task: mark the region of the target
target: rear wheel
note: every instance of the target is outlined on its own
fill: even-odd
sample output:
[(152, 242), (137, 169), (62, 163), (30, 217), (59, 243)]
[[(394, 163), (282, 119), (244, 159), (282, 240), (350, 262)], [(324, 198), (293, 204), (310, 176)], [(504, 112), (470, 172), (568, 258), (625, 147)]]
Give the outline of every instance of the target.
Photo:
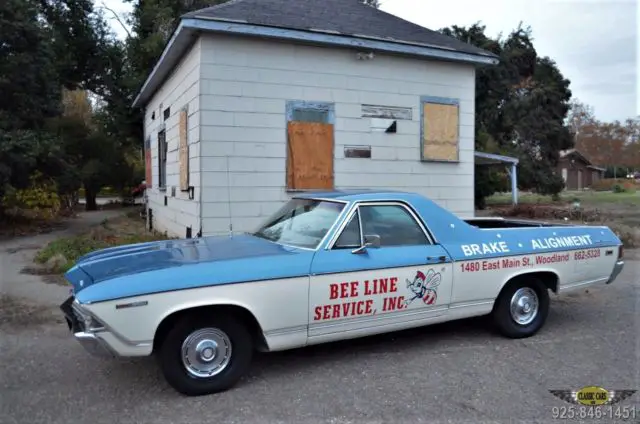
[(533, 336), (542, 328), (548, 315), (550, 301), (547, 287), (539, 279), (532, 277), (523, 277), (508, 284), (502, 291), (497, 300), (492, 314), (494, 323), (502, 335), (511, 338), (523, 338)]
[(187, 317), (176, 324), (167, 334), (159, 351), (159, 362), (166, 380), (176, 391), (189, 396), (199, 396), (223, 391), (233, 387), (249, 368), (253, 353), (253, 345), (250, 333), (242, 323), (230, 317), (223, 319), (201, 319), (194, 317)]

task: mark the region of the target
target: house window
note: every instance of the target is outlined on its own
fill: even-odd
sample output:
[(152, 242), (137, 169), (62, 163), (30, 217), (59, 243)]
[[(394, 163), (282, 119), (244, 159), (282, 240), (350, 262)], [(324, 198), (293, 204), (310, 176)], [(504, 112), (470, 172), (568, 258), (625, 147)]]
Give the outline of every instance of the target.
[(567, 168), (562, 168), (562, 177), (565, 183), (566, 183), (568, 174)]
[(152, 187), (152, 148), (150, 136), (145, 139), (145, 180), (147, 187)]
[(426, 96), (421, 97), (421, 161), (459, 162), (459, 101), (454, 99)]
[(334, 105), (330, 103), (291, 101), (287, 103), (287, 159), (286, 180), (287, 190), (315, 190), (332, 189), (334, 185)]
[(158, 166), (159, 170), (158, 181), (159, 188), (166, 188), (166, 175), (167, 155), (167, 151), (166, 132), (164, 129), (158, 132)]
[(189, 189), (189, 156), (188, 133), (188, 118), (187, 109), (180, 110), (179, 119), (179, 164), (180, 186), (180, 190), (185, 191)]

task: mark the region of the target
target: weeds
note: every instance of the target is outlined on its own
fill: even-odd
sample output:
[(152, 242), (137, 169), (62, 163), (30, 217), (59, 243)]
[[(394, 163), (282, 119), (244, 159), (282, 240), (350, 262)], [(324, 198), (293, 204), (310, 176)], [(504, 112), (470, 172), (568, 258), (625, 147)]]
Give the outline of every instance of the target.
[(106, 220), (86, 233), (75, 236), (62, 238), (52, 241), (37, 253), (34, 259), (36, 263), (43, 265), (44, 269), (38, 273), (59, 274), (66, 272), (82, 256), (97, 250), (111, 247), (153, 241), (170, 239), (166, 235), (147, 231), (141, 221), (125, 216), (110, 220)]

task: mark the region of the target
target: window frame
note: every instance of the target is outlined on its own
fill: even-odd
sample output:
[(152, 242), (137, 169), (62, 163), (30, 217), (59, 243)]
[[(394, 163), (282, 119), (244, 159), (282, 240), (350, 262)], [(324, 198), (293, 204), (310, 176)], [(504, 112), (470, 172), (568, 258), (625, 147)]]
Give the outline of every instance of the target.
[[(323, 192), (328, 190), (323, 188), (311, 188), (303, 189), (290, 187), (287, 172), (291, 160), (290, 149), (290, 142), (288, 136), (287, 130), (289, 122), (303, 122), (329, 124), (335, 126), (336, 121), (335, 106), (335, 102), (296, 100), (287, 100), (285, 106), (285, 130), (286, 150), (284, 180), (285, 191), (292, 194), (302, 192)], [(296, 111), (307, 112), (319, 112), (326, 113), (325, 119), (321, 120), (306, 120), (298, 121), (293, 119)], [(333, 133), (334, 152), (332, 155), (333, 169), (332, 176), (334, 179), (333, 188), (335, 188), (335, 165), (336, 161), (335, 150), (335, 127)]]
[[(325, 248), (325, 250), (342, 250), (346, 248), (342, 247), (336, 247), (337, 240), (341, 237), (352, 218), (355, 213), (358, 213), (361, 239), (361, 243), (364, 244), (364, 233), (362, 225), (361, 215), (359, 210), (361, 206), (398, 206), (405, 209), (410, 216), (418, 226), (423, 233), (427, 240), (427, 244), (424, 246), (431, 246), (436, 244), (428, 228), (416, 212), (410, 206), (403, 202), (397, 201), (367, 201), (365, 202), (358, 202), (354, 203), (351, 209), (345, 217), (341, 224), (337, 229)], [(404, 245), (400, 246), (385, 246), (388, 247), (401, 247), (416, 246), (414, 245)], [(385, 247), (384, 244), (381, 248)]]
[[(336, 239), (332, 250), (337, 250), (358, 248), (364, 245), (364, 234), (362, 226), (362, 221), (360, 211), (358, 207), (356, 207), (353, 213), (349, 215), (349, 216), (340, 234)], [(336, 245), (352, 221), (355, 213), (358, 217), (359, 235), (359, 245), (341, 246), (336, 246)]]
[(166, 130), (167, 129), (163, 128), (158, 131), (157, 135), (158, 155), (158, 186), (160, 190), (166, 190), (167, 184), (167, 162), (168, 144), (166, 138)]
[[(420, 162), (445, 163), (460, 163), (461, 161), (460, 155), (461, 143), (461, 120), (460, 99), (456, 98), (442, 97), (436, 96), (424, 95), (420, 97)], [(425, 149), (425, 135), (427, 128), (427, 118), (424, 109), (427, 104), (452, 106), (456, 106), (457, 118), (457, 129), (456, 152), (456, 158), (452, 160), (427, 157), (424, 155)]]

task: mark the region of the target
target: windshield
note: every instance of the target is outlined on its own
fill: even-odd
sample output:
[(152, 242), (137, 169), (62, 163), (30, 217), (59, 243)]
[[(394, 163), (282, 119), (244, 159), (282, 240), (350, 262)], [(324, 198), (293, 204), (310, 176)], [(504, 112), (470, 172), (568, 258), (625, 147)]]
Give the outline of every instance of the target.
[(346, 204), (336, 202), (308, 199), (292, 199), (266, 221), (253, 235), (275, 242), (298, 247), (315, 249), (319, 244), (332, 226)]

